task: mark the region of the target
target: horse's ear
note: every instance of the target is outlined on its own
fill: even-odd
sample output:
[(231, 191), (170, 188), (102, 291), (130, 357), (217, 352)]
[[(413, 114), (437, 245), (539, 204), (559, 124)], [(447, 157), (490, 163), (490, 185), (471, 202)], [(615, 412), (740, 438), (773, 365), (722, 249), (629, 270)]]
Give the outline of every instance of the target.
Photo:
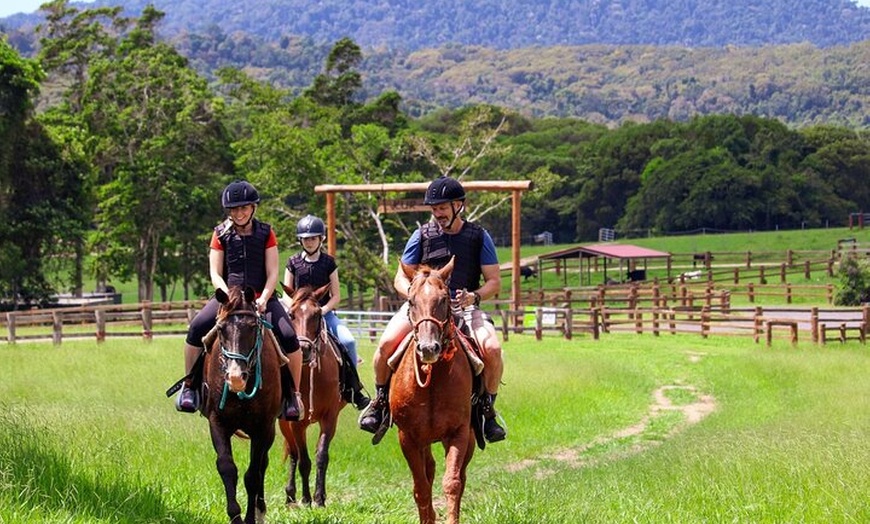
[(313, 294), (318, 301), (329, 291), (330, 284), (327, 284), (323, 286), (314, 291)]
[(405, 275), (409, 280), (413, 280), (416, 273), (416, 270), (410, 266), (404, 263), (400, 260), (399, 262), (401, 269)]
[(438, 276), (444, 281), (448, 281), (452, 272), (454, 268), (455, 256), (452, 256), (447, 264), (437, 271)]
[(251, 286), (247, 286), (244, 291), (244, 298), (247, 303), (251, 303), (255, 300), (256, 294), (254, 290)]
[(215, 292), (215, 297), (218, 301), (218, 302), (222, 304), (226, 304), (229, 300), (229, 297), (226, 292), (222, 289), (218, 288)]

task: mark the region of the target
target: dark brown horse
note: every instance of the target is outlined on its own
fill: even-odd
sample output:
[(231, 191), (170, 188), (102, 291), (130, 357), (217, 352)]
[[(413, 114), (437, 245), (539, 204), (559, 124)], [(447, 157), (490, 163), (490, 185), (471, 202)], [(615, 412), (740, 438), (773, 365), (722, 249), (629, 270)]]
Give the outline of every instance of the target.
[(292, 422), (280, 421), (279, 425), (285, 438), (285, 450), (290, 459), (288, 482), (285, 488), (287, 505), (297, 503), (296, 472), (298, 466), (302, 489), (301, 503), (309, 506), (312, 502), (309, 479), (312, 465), (307, 446), (307, 428), (317, 422), (320, 430), (315, 452), (316, 468), (315, 488), (313, 501), (316, 506), (324, 506), (326, 498), (326, 476), (329, 459), (329, 448), (336, 431), (339, 413), (346, 403), (340, 396), (340, 355), (333, 339), (328, 335), (319, 300), (328, 290), (328, 285), (314, 291), (308, 286), (301, 287), (293, 295), (290, 316), (303, 352), (302, 383), (299, 387), (306, 409), (299, 421)]
[[(224, 484), (227, 501), (226, 510), (232, 524), (261, 522), (266, 510), (264, 494), (264, 478), (268, 463), (268, 454), (276, 436), (275, 421), (281, 409), (280, 357), (277, 343), (268, 326), (256, 311), (254, 291), (250, 288), (243, 290), (234, 286), (227, 294), (217, 289), (216, 296), (221, 305), (214, 330), (210, 335), (214, 340), (208, 344), (204, 373), (205, 391), (203, 414), (208, 418), (213, 446), (217, 454), (216, 466)], [(238, 471), (233, 459), (231, 437), (238, 431), (244, 432), (250, 439), (250, 462), (243, 479), (247, 494), (247, 509), (243, 520), (237, 496)]]
[(447, 521), (452, 524), (459, 522), (461, 500), (466, 483), (466, 469), (473, 455), (475, 442), (471, 422), (472, 368), (457, 339), (457, 330), (450, 308), (450, 298), (447, 281), (453, 269), (452, 259), (444, 268), (435, 270), (423, 265), (415, 272), (402, 263), (402, 269), (411, 281), (408, 315), (413, 330), (411, 339), (391, 379), (389, 398), (393, 423), (398, 427), (399, 442), (413, 477), (415, 499), (421, 524), (430, 524), (437, 521), (432, 499), (435, 464), (431, 448), (432, 443), (440, 441), (445, 451), (445, 470), (441, 486), (446, 499)]

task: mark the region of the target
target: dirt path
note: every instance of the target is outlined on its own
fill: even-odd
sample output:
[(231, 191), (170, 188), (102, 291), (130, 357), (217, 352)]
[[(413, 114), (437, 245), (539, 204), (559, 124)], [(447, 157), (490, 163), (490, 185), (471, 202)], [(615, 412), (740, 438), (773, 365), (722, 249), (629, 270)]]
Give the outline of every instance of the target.
[[(635, 455), (660, 444), (669, 438), (690, 426), (699, 422), (715, 410), (716, 404), (714, 398), (699, 391), (693, 385), (669, 384), (657, 388), (652, 394), (653, 401), (650, 405), (647, 414), (636, 424), (620, 429), (609, 435), (603, 436), (576, 448), (564, 448), (536, 459), (528, 459), (510, 465), (506, 468), (512, 472), (533, 468), (537, 468), (536, 477), (544, 478), (556, 472), (547, 468), (547, 463), (557, 462), (574, 467), (586, 467)], [(704, 355), (697, 353), (688, 353), (687, 358), (696, 363)], [(674, 391), (684, 402), (674, 403), (668, 394)], [(685, 403), (686, 397), (691, 397), (691, 401)], [(671, 416), (676, 412), (678, 417)]]

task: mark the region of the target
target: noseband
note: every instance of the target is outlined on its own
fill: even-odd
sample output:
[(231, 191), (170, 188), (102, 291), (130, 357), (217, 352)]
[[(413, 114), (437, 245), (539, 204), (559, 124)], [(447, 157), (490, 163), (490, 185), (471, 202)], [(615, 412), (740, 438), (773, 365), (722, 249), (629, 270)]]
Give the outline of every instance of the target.
[[(271, 324), (254, 311), (243, 310), (229, 313), (219, 324), (223, 325), (230, 317), (239, 316), (253, 316), (257, 319), (256, 338), (253, 346), (247, 355), (232, 351), (226, 348), (223, 338), (219, 337), (221, 352), (221, 371), (225, 374), (228, 361), (234, 360), (244, 362), (248, 368), (255, 370), (255, 378), (254, 385), (250, 393), (243, 391), (237, 393), (238, 399), (245, 400), (253, 398), (257, 393), (262, 383), (262, 376), (261, 359), (263, 340), (263, 330), (272, 328)], [(224, 409), (229, 389), (228, 385), (225, 380), (219, 408)]]

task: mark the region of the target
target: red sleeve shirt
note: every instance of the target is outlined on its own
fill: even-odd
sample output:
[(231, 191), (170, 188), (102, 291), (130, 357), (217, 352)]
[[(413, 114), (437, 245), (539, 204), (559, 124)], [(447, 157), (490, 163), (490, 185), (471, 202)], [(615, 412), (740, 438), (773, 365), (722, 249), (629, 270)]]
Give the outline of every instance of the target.
[[(266, 249), (278, 246), (277, 238), (275, 234), (274, 229), (270, 228), (269, 236), (266, 242)], [(221, 251), (223, 250), (223, 246), (217, 236), (216, 232), (213, 231), (212, 237), (210, 243), (210, 248)]]

